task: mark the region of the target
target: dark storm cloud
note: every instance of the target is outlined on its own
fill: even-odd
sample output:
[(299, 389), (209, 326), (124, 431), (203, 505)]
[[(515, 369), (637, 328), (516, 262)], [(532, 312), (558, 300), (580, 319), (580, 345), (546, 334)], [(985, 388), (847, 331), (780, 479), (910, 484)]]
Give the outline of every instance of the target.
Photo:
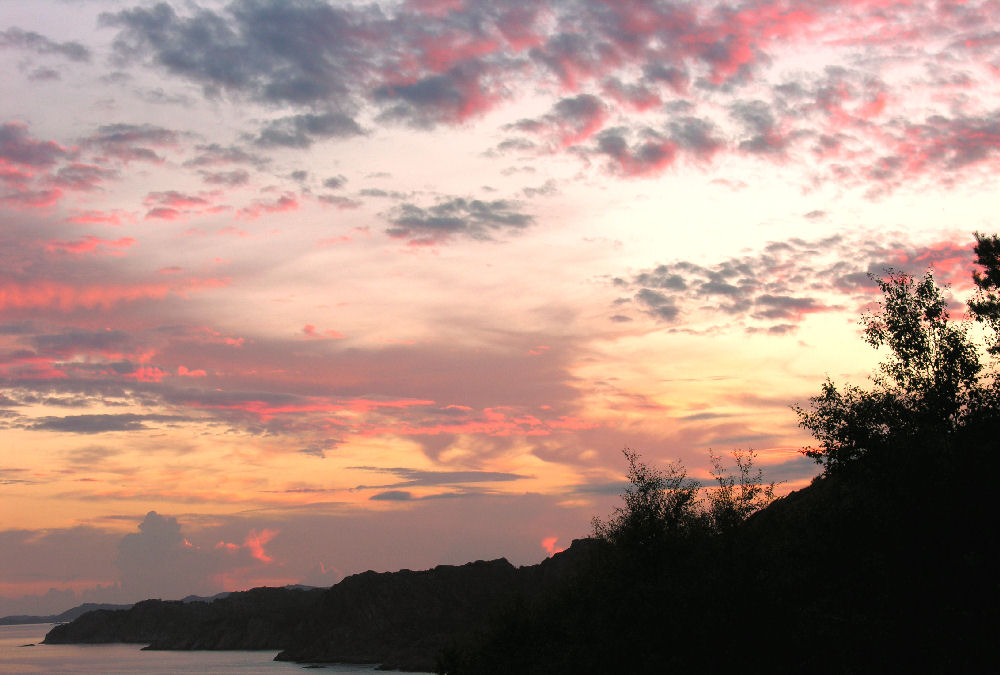
[(12, 163), (34, 167), (49, 167), (69, 154), (66, 149), (51, 141), (42, 141), (31, 138), (28, 134), (27, 125), (14, 122), (0, 125), (0, 160), (5, 160)]
[(25, 31), (16, 27), (12, 27), (0, 33), (0, 48), (11, 48), (43, 55), (54, 55), (61, 56), (73, 61), (86, 62), (91, 58), (90, 49), (75, 41), (63, 42), (56, 42), (44, 36), (32, 31)]
[(523, 230), (534, 222), (533, 217), (518, 210), (521, 206), (516, 201), (498, 200), (488, 201), (453, 198), (427, 208), (408, 203), (403, 204), (390, 213), (389, 219), (393, 226), (385, 231), (393, 238), (405, 239), (416, 244), (442, 242), (456, 236), (465, 236), (480, 240), (491, 239), (494, 232)]
[(320, 114), (300, 114), (277, 119), (266, 124), (254, 141), (259, 146), (280, 146), (296, 148), (306, 148), (318, 141), (330, 138), (346, 138), (364, 134), (364, 132), (354, 119), (344, 114), (336, 112), (329, 112)]

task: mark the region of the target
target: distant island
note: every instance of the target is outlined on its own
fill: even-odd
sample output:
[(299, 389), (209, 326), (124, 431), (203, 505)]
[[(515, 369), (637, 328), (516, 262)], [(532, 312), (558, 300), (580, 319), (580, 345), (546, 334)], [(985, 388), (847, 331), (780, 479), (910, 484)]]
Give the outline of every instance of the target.
[(46, 615), (13, 615), (0, 617), (0, 625), (16, 625), (69, 622), (88, 612), (99, 610), (123, 610), (131, 608), (131, 604), (84, 603), (58, 614)]

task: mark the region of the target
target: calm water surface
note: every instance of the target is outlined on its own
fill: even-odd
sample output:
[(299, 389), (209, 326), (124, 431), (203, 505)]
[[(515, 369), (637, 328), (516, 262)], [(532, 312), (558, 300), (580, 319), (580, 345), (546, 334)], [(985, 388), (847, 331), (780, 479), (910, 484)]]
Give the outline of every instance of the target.
[[(228, 673), (246, 675), (266, 675), (322, 673), (381, 673), (371, 666), (328, 665), (315, 669), (272, 660), (278, 651), (141, 651), (141, 645), (46, 645), (40, 644), (52, 624), (32, 624), (19, 626), (0, 626), (0, 673), (105, 673), (112, 674), (135, 673), (177, 674), (200, 673)], [(34, 642), (35, 646), (22, 646)]]

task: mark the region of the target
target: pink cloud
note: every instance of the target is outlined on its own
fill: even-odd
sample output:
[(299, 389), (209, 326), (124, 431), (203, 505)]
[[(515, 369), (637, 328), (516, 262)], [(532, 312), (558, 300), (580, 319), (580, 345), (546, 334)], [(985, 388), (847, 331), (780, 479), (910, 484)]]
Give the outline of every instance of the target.
[(104, 253), (115, 255), (123, 255), (122, 249), (128, 248), (135, 243), (135, 239), (126, 237), (115, 240), (103, 239), (93, 235), (88, 235), (75, 241), (52, 240), (43, 244), (47, 251), (73, 254)]
[(286, 212), (298, 210), (300, 205), (294, 195), (287, 193), (277, 199), (272, 201), (257, 201), (252, 204), (237, 211), (236, 217), (240, 218), (255, 219), (265, 214)]
[(156, 366), (140, 366), (130, 373), (123, 375), (127, 378), (135, 379), (140, 382), (161, 382), (165, 376), (170, 374)]
[(303, 333), (309, 338), (344, 339), (344, 335), (338, 331), (330, 329), (322, 332), (318, 331), (315, 326), (311, 324), (308, 324), (303, 327)]
[(62, 191), (57, 188), (52, 189), (32, 190), (22, 189), (0, 196), (0, 203), (4, 203), (16, 208), (35, 209), (44, 209), (52, 206), (58, 202), (63, 196)]
[(83, 308), (88, 309), (98, 308), (107, 309), (117, 304), (145, 299), (161, 299), (172, 293), (185, 296), (188, 291), (227, 285), (227, 280), (217, 279), (191, 279), (179, 284), (157, 283), (115, 284), (72, 284), (49, 280), (36, 280), (27, 283), (0, 278), (0, 309), (54, 309), (64, 311)]
[(123, 218), (130, 221), (135, 221), (135, 214), (117, 210), (108, 211), (92, 210), (86, 210), (77, 212), (66, 219), (67, 222), (75, 224), (100, 224), (118, 226), (122, 224)]
[(209, 205), (209, 202), (203, 197), (181, 193), (177, 191), (167, 191), (163, 192), (149, 192), (143, 202), (148, 206), (156, 205), (175, 209), (190, 208), (194, 207), (199, 208)]
[(172, 221), (181, 219), (183, 216), (179, 210), (173, 208), (163, 207), (156, 207), (149, 210), (145, 217), (146, 220), (155, 219), (168, 220)]

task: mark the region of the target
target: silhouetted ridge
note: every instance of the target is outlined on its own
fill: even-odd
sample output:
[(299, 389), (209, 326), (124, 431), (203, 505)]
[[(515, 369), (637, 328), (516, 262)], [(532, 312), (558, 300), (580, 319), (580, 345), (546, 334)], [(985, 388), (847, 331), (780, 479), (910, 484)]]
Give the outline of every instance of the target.
[(329, 589), (262, 588), (227, 594), (210, 601), (176, 601), (146, 600), (125, 611), (92, 611), (67, 624), (52, 628), (44, 643), (107, 643), (118, 642), (148, 644), (148, 649), (211, 650), (238, 649), (283, 649), (277, 659), (306, 662), (377, 663), (387, 667), (411, 670), (433, 670), (439, 652), (447, 645), (483, 628), (487, 617), (515, 597), (525, 594), (534, 595), (568, 577), (588, 556), (592, 541), (582, 540), (538, 565), (516, 568), (504, 559), (474, 562), (459, 566), (442, 565), (427, 571), (367, 572), (350, 576)]

